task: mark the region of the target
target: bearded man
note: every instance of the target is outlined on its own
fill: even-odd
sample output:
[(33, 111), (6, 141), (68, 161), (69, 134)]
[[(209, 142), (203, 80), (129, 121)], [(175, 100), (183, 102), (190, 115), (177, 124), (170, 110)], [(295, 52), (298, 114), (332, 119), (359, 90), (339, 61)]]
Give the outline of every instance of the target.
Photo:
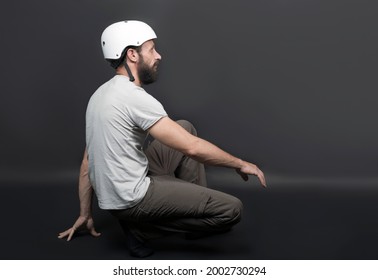
[[(157, 77), (157, 71), (161, 56), (155, 48), (156, 34), (150, 26), (143, 22), (130, 20), (115, 23), (106, 28), (102, 34), (101, 41), (104, 56), (116, 71), (116, 75), (97, 89), (90, 99), (86, 114), (86, 147), (81, 167), (79, 182), (80, 215), (72, 227), (59, 234), (59, 238), (65, 238), (69, 241), (77, 230), (86, 229), (94, 236), (101, 235), (95, 230), (91, 210), (93, 190), (97, 197), (100, 208), (107, 210), (117, 218), (125, 234), (129, 251), (132, 256), (143, 257), (151, 255), (154, 251), (145, 243), (150, 239), (164, 236), (172, 232), (181, 232), (189, 238), (218, 233), (227, 231), (241, 220), (242, 202), (236, 197), (206, 187), (206, 181), (204, 164), (233, 168), (246, 181), (249, 175), (256, 175), (265, 188), (266, 184), (263, 172), (255, 165), (233, 156), (207, 141), (198, 137), (195, 129), (190, 122), (182, 120), (176, 122), (170, 119), (162, 104), (144, 90), (141, 86), (154, 82)], [(144, 142), (149, 133), (155, 139), (144, 151)]]

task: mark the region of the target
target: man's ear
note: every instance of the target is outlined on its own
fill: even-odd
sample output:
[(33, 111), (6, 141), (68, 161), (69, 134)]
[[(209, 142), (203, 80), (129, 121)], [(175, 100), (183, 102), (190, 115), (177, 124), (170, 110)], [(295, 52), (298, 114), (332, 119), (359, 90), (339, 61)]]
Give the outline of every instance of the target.
[(132, 48), (131, 48), (127, 50), (127, 57), (131, 62), (136, 63), (138, 59), (138, 54), (136, 50)]

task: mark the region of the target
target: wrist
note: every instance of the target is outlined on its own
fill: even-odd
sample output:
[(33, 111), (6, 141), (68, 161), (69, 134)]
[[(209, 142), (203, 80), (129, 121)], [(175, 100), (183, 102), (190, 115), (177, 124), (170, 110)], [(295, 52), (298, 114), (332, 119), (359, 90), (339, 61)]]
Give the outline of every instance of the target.
[(245, 165), (245, 163), (242, 159), (238, 158), (237, 161), (237, 167), (235, 168), (240, 169)]
[(81, 210), (80, 212), (80, 216), (87, 218), (89, 218), (93, 215), (92, 214), (90, 210), (83, 210), (85, 211)]

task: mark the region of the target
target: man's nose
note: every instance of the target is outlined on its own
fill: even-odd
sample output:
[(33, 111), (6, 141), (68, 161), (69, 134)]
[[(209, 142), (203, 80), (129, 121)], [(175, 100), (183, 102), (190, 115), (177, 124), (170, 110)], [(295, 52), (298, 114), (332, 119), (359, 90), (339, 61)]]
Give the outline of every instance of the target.
[(160, 54), (156, 51), (155, 58), (157, 60), (161, 60), (162, 58)]

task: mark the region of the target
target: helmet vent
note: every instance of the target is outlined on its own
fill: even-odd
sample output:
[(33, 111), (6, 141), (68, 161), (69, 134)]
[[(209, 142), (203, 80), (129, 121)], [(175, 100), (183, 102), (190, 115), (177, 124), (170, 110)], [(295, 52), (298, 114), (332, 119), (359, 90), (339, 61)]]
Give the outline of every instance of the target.
[(105, 46), (105, 41), (104, 42), (103, 40), (102, 45)]

